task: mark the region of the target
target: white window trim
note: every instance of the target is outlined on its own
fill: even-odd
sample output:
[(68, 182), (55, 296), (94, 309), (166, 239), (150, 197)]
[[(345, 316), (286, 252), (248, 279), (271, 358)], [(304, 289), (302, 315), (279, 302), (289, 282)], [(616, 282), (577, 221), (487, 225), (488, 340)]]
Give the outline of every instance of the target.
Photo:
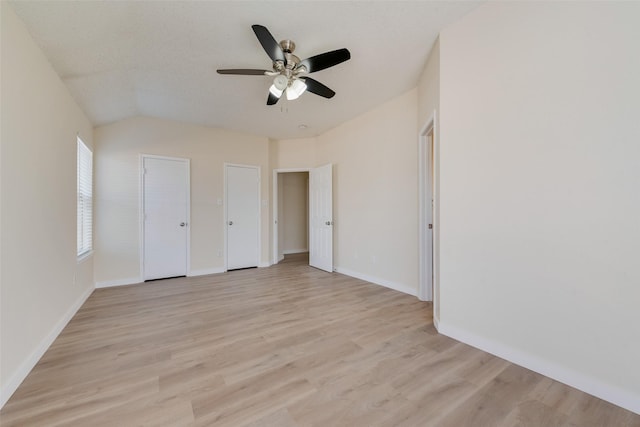
[[(77, 245), (76, 249), (77, 261), (80, 262), (91, 256), (93, 252), (93, 153), (79, 137), (77, 139), (77, 190), (76, 194), (77, 208), (77, 215), (76, 219), (77, 223)], [(84, 212), (85, 206), (80, 204), (80, 194), (84, 194), (88, 195), (89, 201), (88, 212)], [(88, 233), (84, 230), (85, 225), (89, 228)], [(88, 167), (88, 175), (85, 174)], [(85, 216), (88, 216), (88, 220)]]

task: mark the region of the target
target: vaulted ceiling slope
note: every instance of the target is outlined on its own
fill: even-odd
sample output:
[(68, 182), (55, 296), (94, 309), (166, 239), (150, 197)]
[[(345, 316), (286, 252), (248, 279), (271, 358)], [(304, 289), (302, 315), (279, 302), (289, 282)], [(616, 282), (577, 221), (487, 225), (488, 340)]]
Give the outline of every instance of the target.
[[(427, 1), (255, 1), (46, 1), (12, 1), (13, 7), (88, 117), (97, 126), (138, 115), (178, 120), (209, 126), (243, 131), (279, 139), (317, 135), (414, 87), (440, 30), (476, 7), (479, 2)], [(320, 53), (345, 47), (351, 51), (351, 60), (312, 75), (337, 93), (331, 100), (306, 93), (295, 102), (283, 99), (275, 106), (266, 106), (267, 93), (273, 79), (266, 76), (233, 76), (216, 74), (217, 68), (248, 68), (271, 69), (271, 62), (251, 30), (252, 23), (267, 26), (276, 40), (291, 39), (297, 44), (295, 54), (303, 59)]]

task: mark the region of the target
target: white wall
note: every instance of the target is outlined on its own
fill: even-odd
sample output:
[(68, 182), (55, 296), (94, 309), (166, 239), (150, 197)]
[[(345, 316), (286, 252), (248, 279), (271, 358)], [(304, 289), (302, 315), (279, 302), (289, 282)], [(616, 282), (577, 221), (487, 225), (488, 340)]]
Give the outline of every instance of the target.
[(279, 181), (282, 180), (282, 191), (278, 193), (278, 202), (282, 197), (282, 206), (279, 217), (279, 228), (282, 228), (282, 238), (280, 248), (283, 254), (307, 252), (308, 248), (308, 172), (291, 172), (279, 174)]
[(640, 3), (497, 2), (485, 4), (440, 33), (440, 95), (441, 331), (475, 344), (640, 413), (640, 342), (638, 330), (640, 323), (640, 161), (640, 48)]
[(317, 137), (316, 165), (333, 163), (334, 231), (334, 265), (339, 271), (410, 293), (417, 294), (418, 268), (417, 249), (418, 245), (417, 162), (417, 90), (413, 89), (380, 106)]
[[(231, 131), (204, 127), (167, 120), (138, 117), (96, 128), (94, 136), (96, 148), (95, 184), (96, 188), (96, 238), (95, 279), (98, 286), (121, 283), (135, 283), (140, 280), (139, 235), (139, 153), (187, 158), (191, 159), (191, 274), (204, 274), (224, 270), (224, 258), (218, 256), (218, 252), (224, 250), (224, 206), (217, 204), (217, 199), (223, 199), (224, 162), (261, 166), (261, 198), (268, 204), (270, 179), (269, 160), (269, 142), (267, 138)], [(269, 264), (269, 208), (261, 206), (261, 264)]]
[(92, 127), (8, 3), (3, 1), (0, 5), (1, 16), (1, 181), (1, 222), (0, 359), (1, 406), (29, 372), (42, 354), (93, 289), (93, 263), (91, 257), (79, 264), (76, 260), (76, 135), (80, 135), (88, 146), (92, 147)]

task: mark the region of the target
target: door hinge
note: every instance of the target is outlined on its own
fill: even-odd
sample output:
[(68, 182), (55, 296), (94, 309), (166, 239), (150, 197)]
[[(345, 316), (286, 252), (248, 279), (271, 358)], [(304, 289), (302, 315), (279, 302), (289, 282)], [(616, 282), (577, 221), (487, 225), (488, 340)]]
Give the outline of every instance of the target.
[(432, 223), (431, 225), (430, 223), (428, 226), (429, 229), (432, 229), (433, 227)]

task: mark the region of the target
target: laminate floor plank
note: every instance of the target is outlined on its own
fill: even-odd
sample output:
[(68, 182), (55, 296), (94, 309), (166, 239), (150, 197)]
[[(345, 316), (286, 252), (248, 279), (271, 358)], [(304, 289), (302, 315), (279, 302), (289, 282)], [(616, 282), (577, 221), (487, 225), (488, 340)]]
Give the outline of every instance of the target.
[(276, 266), (198, 277), (169, 279), (134, 285), (95, 290), (0, 412), (0, 426), (232, 426), (236, 427), (371, 426), (449, 426), (640, 427), (640, 416), (437, 333), (432, 323), (432, 305), (401, 293), (340, 274), (331, 274), (309, 267), (306, 254), (288, 256)]

